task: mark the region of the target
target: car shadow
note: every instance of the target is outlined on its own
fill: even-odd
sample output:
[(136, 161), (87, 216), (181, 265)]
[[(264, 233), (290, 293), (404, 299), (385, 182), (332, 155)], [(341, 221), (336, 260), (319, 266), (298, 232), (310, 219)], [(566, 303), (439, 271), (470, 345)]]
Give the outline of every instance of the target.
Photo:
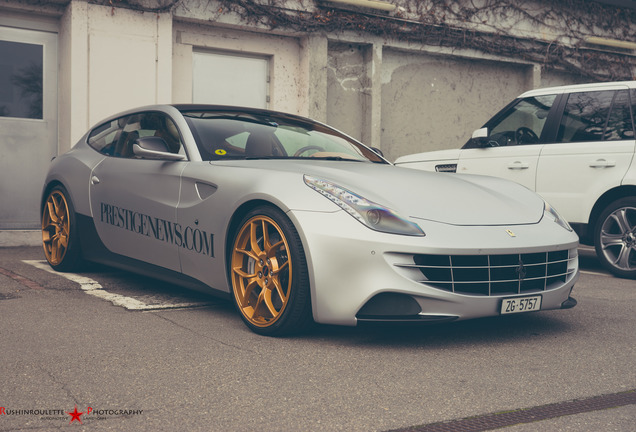
[[(434, 349), (480, 344), (487, 345), (497, 341), (503, 343), (512, 341), (559, 337), (572, 329), (566, 316), (573, 311), (542, 311), (523, 314), (501, 316), (446, 323), (363, 323), (354, 327), (315, 324), (298, 334), (281, 338), (290, 341), (295, 340), (328, 345), (339, 344), (355, 346), (414, 347), (424, 346)], [(175, 302), (192, 302), (194, 307), (206, 309), (211, 313), (236, 316), (238, 326), (249, 332), (242, 324), (231, 300), (184, 288), (156, 279), (92, 263), (82, 274), (89, 277), (94, 276), (109, 291), (127, 295), (145, 297), (153, 295), (163, 297)], [(593, 261), (597, 259), (593, 254), (581, 259)]]
[(398, 323), (381, 323), (365, 324), (354, 327), (316, 325), (307, 333), (297, 337), (318, 342), (327, 341), (353, 345), (406, 347), (425, 346), (433, 349), (466, 345), (491, 344), (495, 341), (504, 343), (513, 341), (560, 337), (572, 329), (565, 316), (558, 316), (570, 311), (544, 311), (525, 314), (483, 318), (442, 324)]

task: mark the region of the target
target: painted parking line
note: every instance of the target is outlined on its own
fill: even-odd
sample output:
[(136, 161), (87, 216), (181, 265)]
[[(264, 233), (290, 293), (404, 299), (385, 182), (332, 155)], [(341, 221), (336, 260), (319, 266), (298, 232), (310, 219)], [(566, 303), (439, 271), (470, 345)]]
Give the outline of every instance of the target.
[(613, 277), (614, 276), (608, 273), (598, 272), (597, 272), (585, 270), (581, 270), (580, 273), (588, 274), (593, 275), (609, 277)]
[(163, 302), (148, 304), (135, 298), (109, 292), (104, 289), (100, 283), (88, 277), (79, 274), (58, 272), (52, 269), (45, 260), (23, 260), (24, 263), (31, 265), (37, 268), (65, 278), (80, 285), (81, 289), (88, 294), (109, 301), (114, 305), (123, 307), (129, 310), (142, 311), (189, 308), (207, 306), (213, 304), (206, 302), (181, 302), (177, 303), (167, 302)]

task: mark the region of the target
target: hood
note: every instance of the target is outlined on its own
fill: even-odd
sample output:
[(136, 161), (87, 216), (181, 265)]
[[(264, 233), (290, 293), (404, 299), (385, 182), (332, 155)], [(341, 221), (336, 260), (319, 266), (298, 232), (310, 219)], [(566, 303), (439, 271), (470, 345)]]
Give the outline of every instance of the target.
[(402, 156), (396, 159), (395, 164), (402, 164), (418, 162), (457, 161), (460, 156), (460, 149), (451, 149), (447, 150), (443, 150), (427, 152), (420, 153)]
[[(538, 195), (523, 186), (507, 180), (488, 176), (428, 172), (389, 165), (343, 161), (261, 160), (257, 161), (242, 161), (235, 165), (258, 170), (260, 179), (267, 176), (275, 187), (277, 197), (287, 196), (286, 202), (291, 201), (289, 195), (281, 190), (281, 185), (288, 181), (303, 182), (302, 175), (306, 174), (334, 183), (376, 203), (392, 209), (404, 217), (433, 221), (456, 225), (509, 225), (539, 223), (544, 214), (544, 201)], [(316, 198), (325, 199), (303, 184), (300, 188), (287, 187), (286, 191), (296, 194), (306, 188), (307, 192), (315, 194)]]
[(508, 225), (538, 223), (543, 216), (544, 208), (543, 199), (525, 187), (508, 180), (487, 176), (427, 172), (387, 165), (363, 164), (353, 164), (345, 170), (321, 169), (314, 164), (306, 168), (306, 173), (335, 183), (363, 197), (396, 211), (404, 217), (427, 220), (456, 225)]

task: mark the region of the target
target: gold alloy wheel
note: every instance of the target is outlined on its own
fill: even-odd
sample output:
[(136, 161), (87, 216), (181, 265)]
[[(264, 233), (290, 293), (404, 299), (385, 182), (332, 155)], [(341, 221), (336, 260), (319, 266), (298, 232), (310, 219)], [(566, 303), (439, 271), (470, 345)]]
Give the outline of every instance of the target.
[(64, 195), (60, 190), (53, 190), (49, 195), (45, 204), (42, 220), (42, 238), (45, 255), (49, 263), (53, 265), (59, 265), (63, 261), (68, 248), (70, 233), (70, 222), (68, 204)]
[(289, 301), (292, 283), (292, 266), (289, 254), (289, 246), (280, 226), (272, 218), (262, 215), (257, 215), (248, 220), (242, 227), (236, 238), (232, 252), (231, 267), (231, 276), (234, 294), (238, 307), (247, 321), (256, 327), (267, 327), (275, 323), (282, 315)]

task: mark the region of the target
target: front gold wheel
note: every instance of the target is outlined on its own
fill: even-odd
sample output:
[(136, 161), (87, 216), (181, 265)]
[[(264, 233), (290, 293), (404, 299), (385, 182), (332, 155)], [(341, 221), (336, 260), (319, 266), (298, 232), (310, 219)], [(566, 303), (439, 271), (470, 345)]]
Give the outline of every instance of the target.
[(42, 235), (43, 243), (46, 259), (53, 265), (57, 265), (61, 264), (67, 251), (70, 234), (70, 226), (68, 206), (66, 199), (62, 193), (58, 190), (54, 190), (49, 195), (45, 204), (42, 222)]
[(76, 241), (74, 232), (76, 231), (74, 210), (72, 204), (68, 198), (65, 189), (60, 186), (55, 186), (49, 193), (44, 203), (41, 223), (42, 229), (42, 242), (45, 256), (49, 264), (56, 270), (70, 271), (78, 267), (80, 261), (79, 254), (79, 246), (74, 244)]
[(280, 336), (302, 331), (311, 321), (311, 305), (309, 291), (309, 280), (306, 261), (301, 240), (293, 224), (283, 212), (271, 206), (263, 206), (248, 212), (238, 226), (228, 257), (228, 270), (235, 303), (242, 319), (251, 330), (257, 333), (270, 336)]
[(236, 301), (240, 311), (247, 321), (258, 327), (270, 326), (281, 317), (289, 301), (292, 280), (290, 276), (292, 269), (292, 265), (288, 255), (289, 247), (286, 239), (279, 225), (272, 218), (265, 216), (255, 216), (246, 222), (241, 229), (235, 241), (232, 256), (232, 280)]

